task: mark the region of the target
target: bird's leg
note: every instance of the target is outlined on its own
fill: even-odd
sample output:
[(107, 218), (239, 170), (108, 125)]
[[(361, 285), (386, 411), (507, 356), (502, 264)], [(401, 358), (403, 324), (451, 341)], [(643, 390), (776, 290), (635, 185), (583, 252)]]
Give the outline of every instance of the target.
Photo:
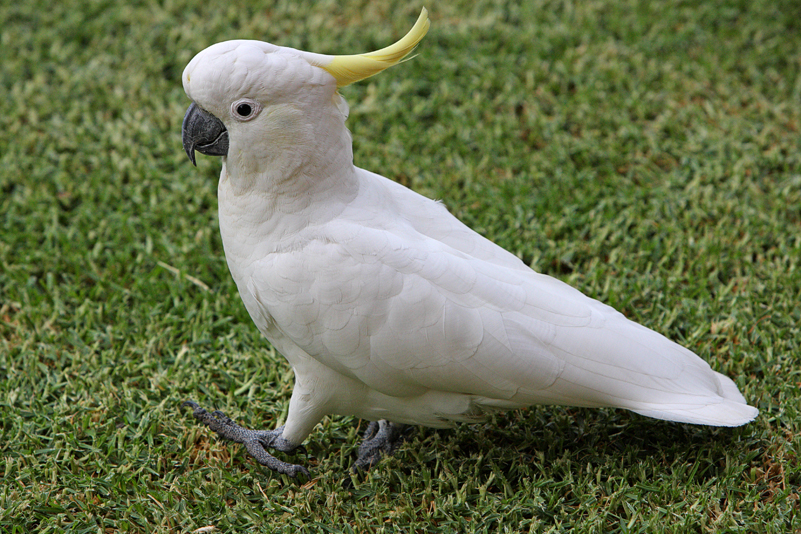
[(267, 431), (256, 431), (243, 428), (220, 411), (208, 412), (193, 401), (186, 401), (181, 405), (191, 407), (193, 411), (193, 416), (214, 431), (221, 437), (235, 442), (244, 444), (248, 452), (261, 464), (279, 473), (294, 477), (301, 473), (310, 479), (309, 472), (305, 467), (281, 461), (270, 454), (265, 450), (266, 446), (282, 452), (291, 452), (299, 447), (283, 438), (283, 426)]
[(371, 422), (364, 434), (362, 443), (360, 445), (357, 458), (351, 470), (355, 473), (360, 470), (366, 471), (378, 462), (383, 455), (391, 455), (406, 438), (405, 425), (390, 422), (385, 420)]

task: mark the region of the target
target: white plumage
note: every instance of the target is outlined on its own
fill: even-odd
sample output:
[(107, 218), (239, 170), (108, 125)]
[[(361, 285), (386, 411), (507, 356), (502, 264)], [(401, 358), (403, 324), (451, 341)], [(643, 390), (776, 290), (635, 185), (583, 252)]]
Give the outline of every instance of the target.
[[(383, 177), (353, 166), (350, 135), (345, 126), (347, 107), (336, 89), (397, 62), (422, 38), (428, 26), (424, 11), (414, 29), (400, 43), (371, 55), (336, 57), (309, 53), (253, 41), (229, 41), (209, 47), (192, 60), (182, 75), (186, 93), (202, 111), (222, 121), (227, 140), (218, 190), (220, 225), (228, 265), (247, 309), (258, 328), (294, 367), (296, 383), (282, 437), (299, 445), (325, 414), (342, 414), (438, 427), (475, 419), (488, 410), (516, 408), (540, 403), (595, 407), (618, 407), (663, 420), (734, 427), (754, 419), (758, 410), (747, 405), (734, 383), (688, 350), (559, 281), (531, 270), (513, 255), (472, 231), (439, 204)], [(370, 72), (353, 58), (389, 63)], [(214, 154), (220, 154), (198, 142), (187, 148)], [(390, 51), (396, 56), (387, 60), (377, 54)]]

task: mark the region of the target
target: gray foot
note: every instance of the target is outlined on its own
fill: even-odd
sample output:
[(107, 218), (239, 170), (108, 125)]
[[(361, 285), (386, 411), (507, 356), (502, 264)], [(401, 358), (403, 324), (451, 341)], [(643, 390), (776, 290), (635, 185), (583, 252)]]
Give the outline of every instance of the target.
[(378, 462), (383, 455), (392, 455), (397, 448), (406, 439), (405, 425), (394, 423), (384, 420), (371, 422), (364, 434), (364, 439), (359, 448), (358, 452), (358, 456), (352, 468), (352, 472), (362, 471), (366, 471)]
[(193, 401), (186, 401), (181, 405), (193, 408), (193, 416), (214, 431), (221, 437), (235, 442), (244, 444), (248, 452), (261, 464), (279, 473), (294, 477), (300, 473), (310, 478), (309, 472), (305, 467), (281, 461), (268, 453), (264, 447), (272, 448), (282, 452), (291, 452), (299, 447), (282, 438), (283, 426), (269, 431), (257, 431), (246, 429), (240, 426), (220, 411), (208, 412)]

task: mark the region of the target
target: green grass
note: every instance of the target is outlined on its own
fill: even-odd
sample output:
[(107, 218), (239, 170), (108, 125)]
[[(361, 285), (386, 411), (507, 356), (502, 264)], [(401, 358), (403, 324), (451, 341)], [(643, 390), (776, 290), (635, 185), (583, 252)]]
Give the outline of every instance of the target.
[(356, 163), (444, 201), (455, 215), (541, 271), (558, 277), (691, 348), (735, 381), (762, 415), (742, 429), (715, 429), (665, 423), (620, 411), (541, 407), (498, 415), (485, 425), (464, 425), (450, 431), (419, 430), (408, 444), (346, 490), (341, 486), (358, 442), (358, 420), (329, 418), (309, 436), (307, 462), (314, 479), (304, 484), (273, 474), (196, 423), (180, 402), (191, 397), (254, 427), (272, 427), (286, 415), (293, 374), (251, 324), (227, 271), (217, 230), (215, 190), (220, 160), (201, 156), (194, 169), (181, 150), (180, 125), (187, 102), (179, 75), (194, 53), (217, 41), (251, 37), (318, 52), (353, 53), (385, 46), (410, 28), (422, 4), (413, 1), (394, 11), (388, 2), (194, 2), (32, 1), (0, 5), (0, 474), (0, 532), (187, 532), (213, 525), (221, 532), (800, 532), (801, 358), (801, 6), (794, 0), (708, 2), (591, 0), (584, 2), (428, 2), (433, 24), (415, 59), (343, 91), (350, 104)]

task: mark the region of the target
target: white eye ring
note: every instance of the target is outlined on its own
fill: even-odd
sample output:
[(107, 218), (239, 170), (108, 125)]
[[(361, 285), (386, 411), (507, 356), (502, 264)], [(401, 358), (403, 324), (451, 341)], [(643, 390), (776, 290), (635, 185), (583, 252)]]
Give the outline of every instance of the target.
[(235, 101), (231, 106), (231, 114), (237, 121), (244, 122), (251, 120), (257, 116), (261, 109), (261, 105), (255, 100), (245, 98)]

